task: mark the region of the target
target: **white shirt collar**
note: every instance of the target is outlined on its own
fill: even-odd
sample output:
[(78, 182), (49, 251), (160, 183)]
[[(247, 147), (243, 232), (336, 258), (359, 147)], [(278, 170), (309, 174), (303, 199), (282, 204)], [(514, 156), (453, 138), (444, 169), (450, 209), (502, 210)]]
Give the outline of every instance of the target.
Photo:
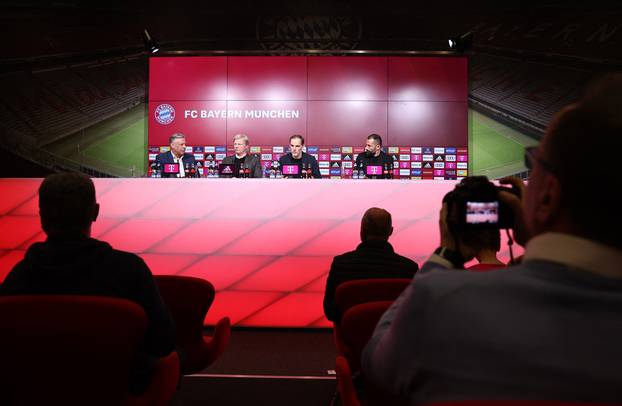
[(601, 275), (609, 277), (622, 277), (622, 250), (600, 243), (573, 235), (560, 233), (545, 233), (531, 239), (527, 244), (525, 248), (524, 260), (542, 260), (560, 263), (569, 266), (581, 269)]

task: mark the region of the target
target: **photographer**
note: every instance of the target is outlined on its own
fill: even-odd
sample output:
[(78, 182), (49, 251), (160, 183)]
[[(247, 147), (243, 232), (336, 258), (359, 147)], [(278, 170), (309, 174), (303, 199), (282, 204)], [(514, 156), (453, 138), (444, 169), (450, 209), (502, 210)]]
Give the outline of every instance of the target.
[(622, 151), (622, 119), (619, 113), (622, 102), (622, 74), (614, 74), (592, 87), (579, 102), (562, 109), (552, 120), (539, 146), (525, 149), (525, 164), (532, 171), (526, 190), (520, 180), (513, 178), (501, 180), (520, 191), (520, 198), (509, 192), (498, 192), (498, 199), (513, 210), (514, 220), (513, 230), (515, 241), (526, 248), (522, 264), (484, 273), (458, 271), (469, 255), (449, 230), (451, 221), (447, 203), (443, 204), (440, 215), (441, 246), (423, 266), (411, 284), (381, 318), (362, 355), (362, 370), (367, 379), (377, 386), (414, 404), (479, 399), (523, 400), (530, 399), (611, 403), (622, 404), (622, 352), (619, 344), (622, 340), (622, 240), (619, 235), (622, 226), (619, 164), (615, 159), (600, 160), (597, 174), (585, 166), (586, 151)]
[[(500, 249), (500, 228), (508, 228), (514, 223), (510, 208), (499, 201), (499, 189), (483, 175), (464, 178), (451, 192), (447, 193), (443, 199), (443, 204), (446, 208), (446, 219), (441, 217), (443, 233), (446, 241), (440, 247), (454, 246), (450, 251), (444, 250), (443, 254), (451, 258), (451, 252), (457, 255), (455, 267), (460, 267), (460, 262), (464, 263), (473, 258), (477, 258), (480, 263), (468, 269), (481, 271), (501, 268), (506, 265), (497, 259), (496, 254)], [(518, 194), (518, 189), (505, 189)]]

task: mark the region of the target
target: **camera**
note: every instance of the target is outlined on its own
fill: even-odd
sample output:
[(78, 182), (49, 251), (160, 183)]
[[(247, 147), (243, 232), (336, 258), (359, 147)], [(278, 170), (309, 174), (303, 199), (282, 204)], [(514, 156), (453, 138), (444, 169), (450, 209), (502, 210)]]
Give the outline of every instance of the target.
[(496, 186), (484, 176), (471, 176), (463, 179), (455, 188), (444, 197), (443, 202), (447, 203), (448, 209), (447, 223), (451, 227), (458, 229), (503, 229), (512, 228), (514, 223), (514, 215), (512, 209), (499, 200), (498, 195), (500, 191), (507, 191), (520, 197), (517, 189)]

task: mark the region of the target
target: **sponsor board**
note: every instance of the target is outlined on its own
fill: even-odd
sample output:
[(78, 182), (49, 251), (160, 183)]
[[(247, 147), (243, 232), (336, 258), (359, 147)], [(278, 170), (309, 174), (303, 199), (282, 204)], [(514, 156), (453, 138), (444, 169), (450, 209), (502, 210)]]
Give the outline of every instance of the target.
[(226, 156), (226, 154), (222, 153), (220, 153), (215, 155), (216, 160), (221, 161), (219, 160), (223, 160)]
[(154, 153), (150, 153), (148, 157), (148, 160), (151, 161), (155, 161), (157, 154)]
[(457, 163), (457, 169), (468, 169), (468, 163), (464, 162), (461, 162)]
[(253, 154), (260, 154), (261, 152), (261, 147), (259, 146), (251, 146), (250, 149), (250, 153)]
[(321, 170), (320, 168), (320, 174), (323, 176), (329, 176), (330, 174), (330, 169), (326, 168), (322, 168)]
[(268, 161), (266, 160), (272, 161), (273, 159), (273, 158), (272, 154), (266, 153), (268, 154), (261, 154), (261, 160)]
[(468, 176), (468, 171), (466, 170), (457, 170), (457, 176), (461, 177), (465, 177)]
[(411, 173), (412, 172), (408, 169), (400, 169), (399, 171), (399, 175), (402, 176), (409, 176)]
[(411, 147), (410, 151), (412, 155), (413, 154), (422, 154), (422, 148), (420, 147)]
[(399, 168), (406, 169), (410, 168), (411, 166), (411, 162), (399, 162)]
[(445, 168), (450, 169), (456, 169), (457, 166), (455, 162), (446, 162), (445, 164)]
[(388, 153), (391, 154), (399, 154), (399, 147), (388, 147)]
[(455, 162), (456, 160), (456, 155), (445, 155), (445, 161), (448, 162)]
[(460, 162), (468, 162), (468, 156), (466, 155), (457, 155), (457, 161)]
[(330, 154), (330, 160), (333, 161), (337, 161), (342, 159), (341, 154)]
[(452, 147), (449, 147), (445, 149), (445, 154), (451, 154), (455, 155), (456, 153), (456, 148)]
[(420, 168), (422, 167), (422, 163), (420, 162), (411, 162), (410, 164), (411, 168)]
[(342, 153), (347, 154), (352, 154), (353, 150), (353, 148), (351, 147), (342, 147), (341, 150)]
[(425, 161), (433, 161), (433, 155), (429, 154), (425, 154), (422, 156), (422, 160)]
[(310, 154), (317, 154), (319, 152), (319, 148), (316, 146), (311, 146), (307, 147), (307, 152)]
[(284, 147), (282, 146), (273, 146), (272, 151), (274, 153), (284, 153)]
[(434, 168), (437, 169), (444, 169), (445, 167), (445, 163), (443, 162), (435, 162), (434, 164)]
[(399, 160), (402, 161), (410, 161), (411, 156), (409, 155), (411, 154), (400, 154), (399, 156)]
[(342, 168), (351, 168), (353, 167), (353, 163), (351, 162), (342, 162)]
[(443, 147), (436, 147), (432, 150), (435, 151), (432, 153), (437, 154), (445, 154), (445, 148)]
[(226, 146), (216, 146), (215, 151), (217, 153), (226, 153), (227, 149)]

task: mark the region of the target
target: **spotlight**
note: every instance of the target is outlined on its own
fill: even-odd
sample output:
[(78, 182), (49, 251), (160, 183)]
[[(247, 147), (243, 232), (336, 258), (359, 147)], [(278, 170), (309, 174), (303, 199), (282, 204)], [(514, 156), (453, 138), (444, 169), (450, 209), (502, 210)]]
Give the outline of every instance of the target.
[(158, 52), (160, 48), (158, 44), (149, 34), (147, 29), (144, 29), (143, 34), (143, 39), (147, 52), (154, 54)]
[(457, 37), (451, 38), (448, 40), (449, 48), (457, 53), (462, 54), (467, 50), (471, 48), (473, 40), (473, 32), (470, 31), (461, 35)]

